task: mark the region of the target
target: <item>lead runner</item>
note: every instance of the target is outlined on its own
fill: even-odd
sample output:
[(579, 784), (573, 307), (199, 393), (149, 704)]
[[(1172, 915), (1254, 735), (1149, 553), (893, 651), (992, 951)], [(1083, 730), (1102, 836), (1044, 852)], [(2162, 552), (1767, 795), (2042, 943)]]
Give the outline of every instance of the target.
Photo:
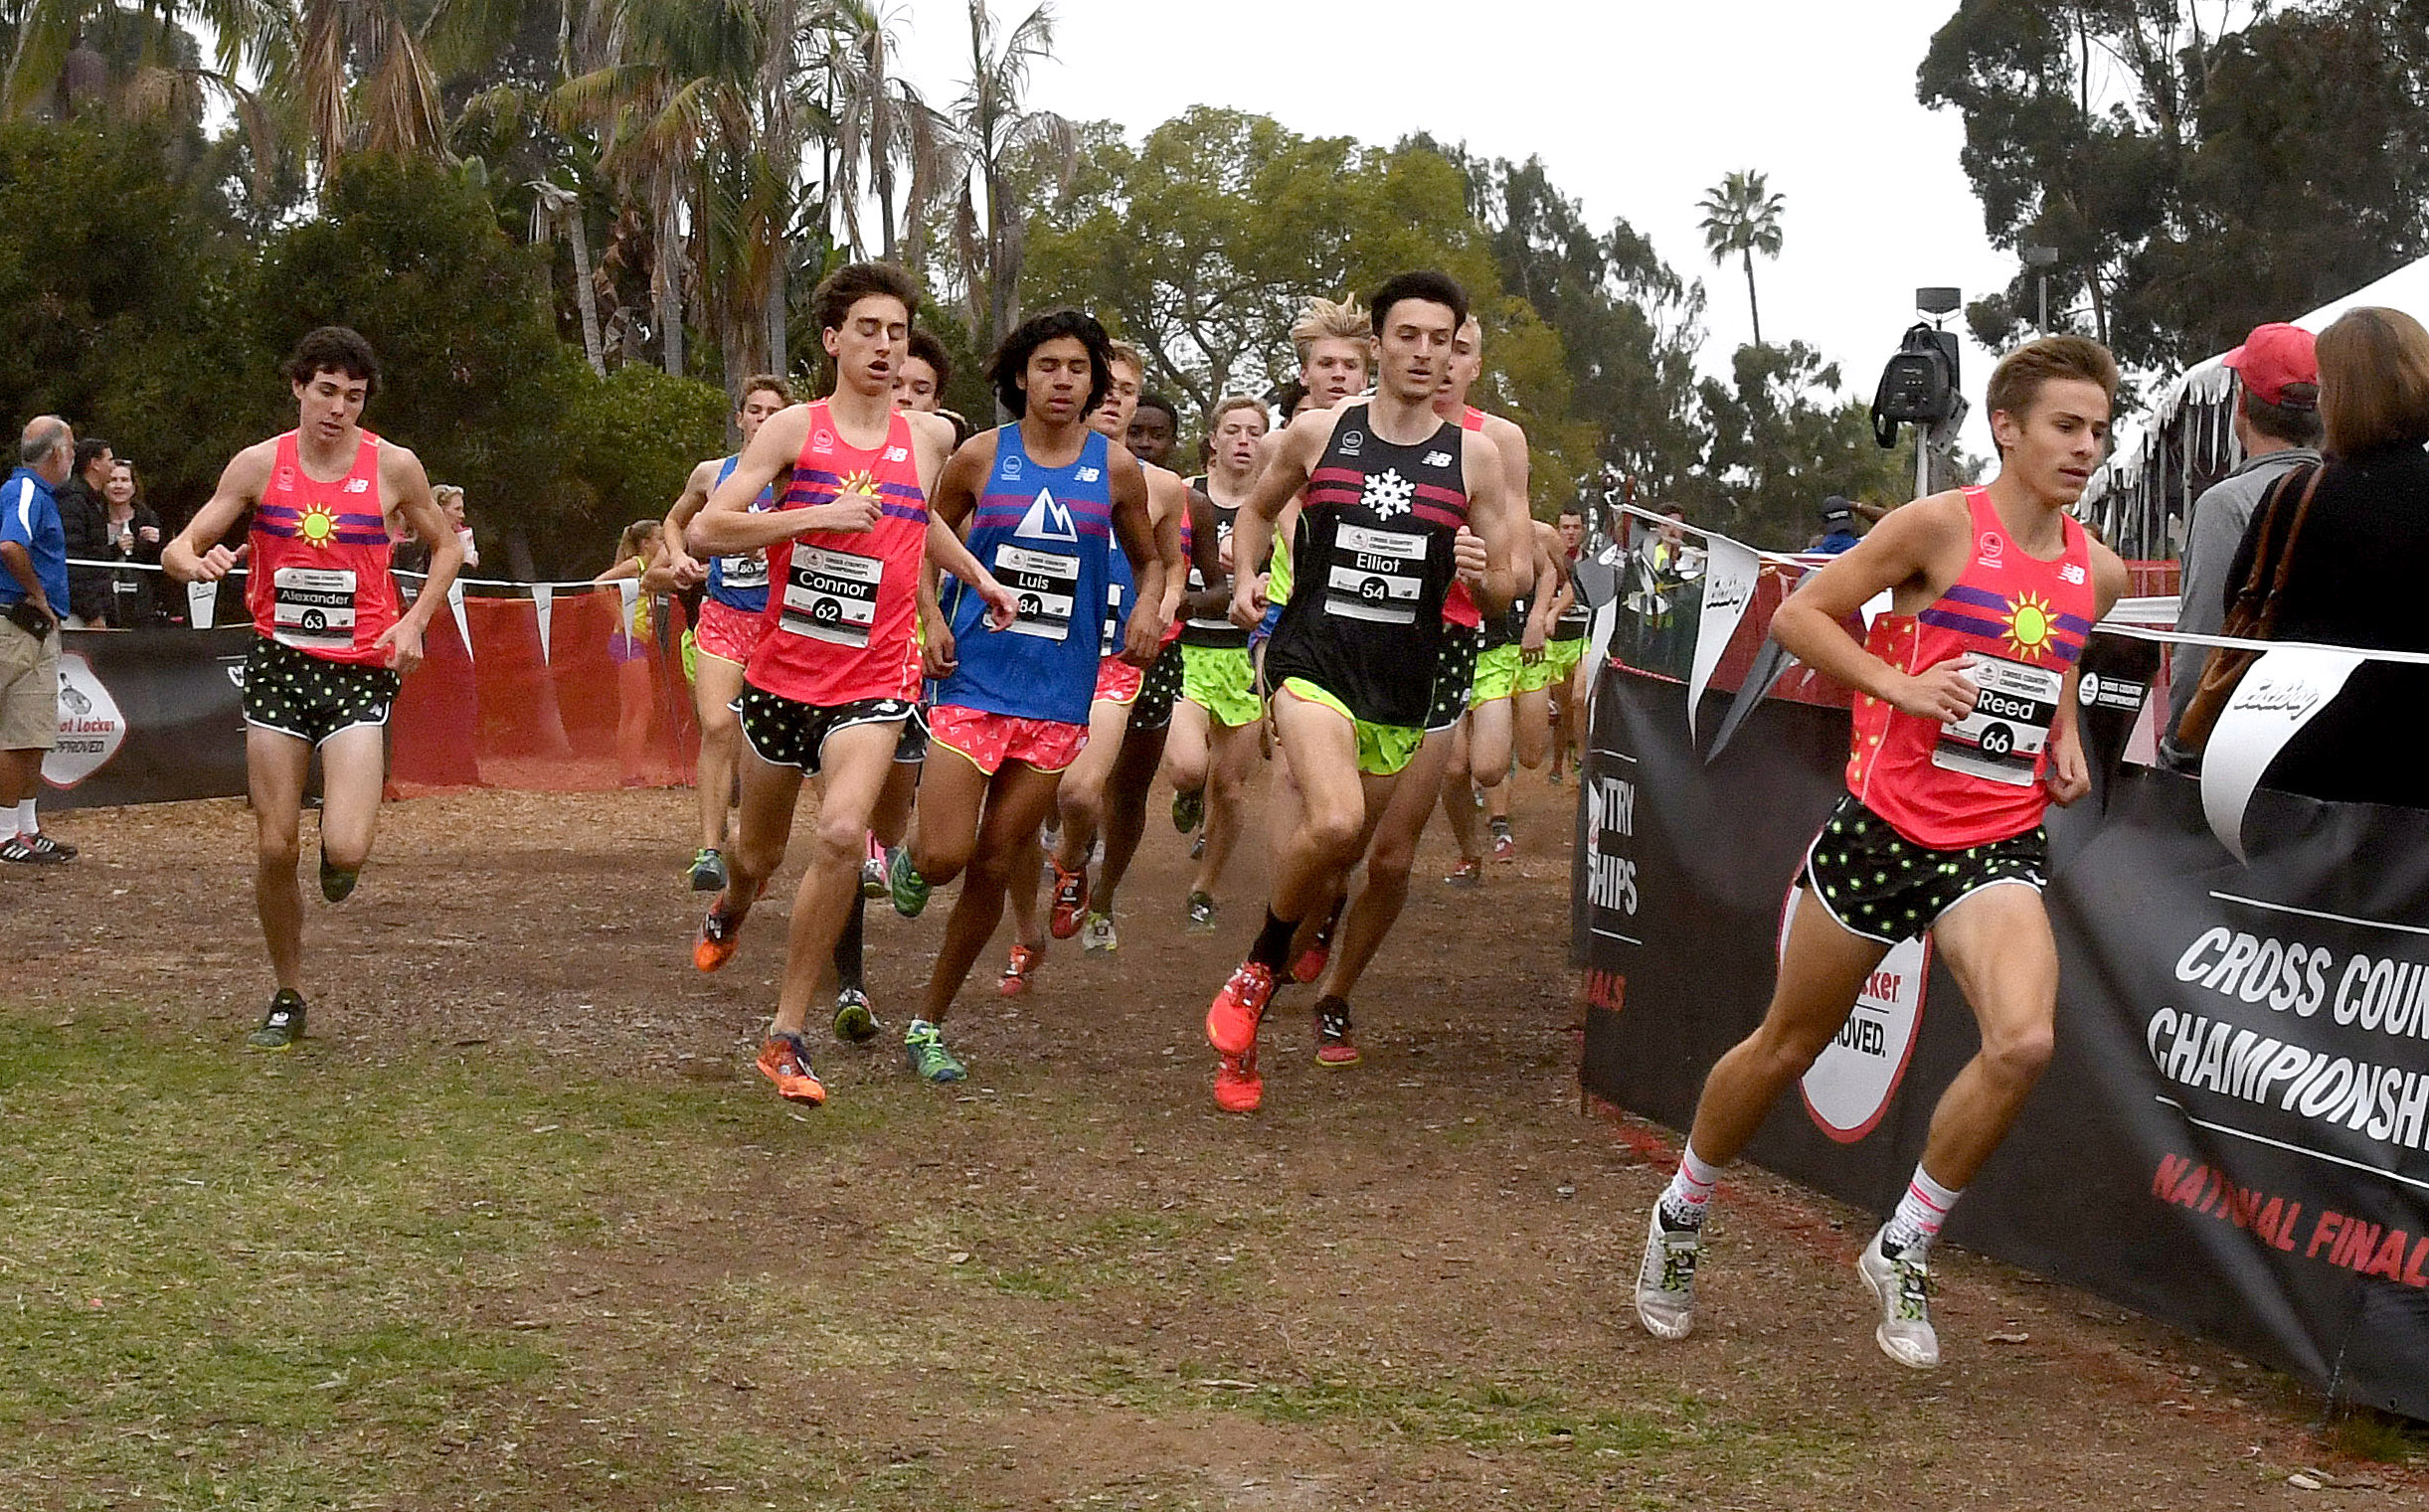
[[(1771, 632), (1792, 656), (1857, 690), (1847, 790), (1808, 850), (1771, 1003), (1762, 1026), (1718, 1061), (1704, 1086), (1680, 1167), (1651, 1212), (1635, 1300), (1648, 1331), (1672, 1340), (1690, 1332), (1701, 1227), (1721, 1169), (1742, 1151), (1772, 1106), (1841, 1029), (1865, 980), (1894, 943), (1928, 930), (1977, 1015), (1982, 1047), (1939, 1099), (1921, 1161), (1895, 1213), (1863, 1248), (1857, 1267), (1882, 1314), (1875, 1341), (1897, 1363), (1925, 1370), (1940, 1360), (1928, 1309), (1928, 1252), (1953, 1204), (2003, 1137), (2051, 1055), (2059, 959), (2041, 896), (2047, 853), (2043, 813), (2089, 791), (2073, 697), (2084, 637), (2127, 588), (2124, 564), (2067, 515), (2102, 456), (2119, 371), (2106, 349), (2082, 337), (2057, 335), (2018, 348), (1994, 371), (1985, 397), (2002, 467), (1992, 484), (1935, 495), (1892, 512), (1857, 546), (1817, 573), (1778, 610)], [(1884, 590), (1894, 599), (1859, 646), (1840, 622)]]

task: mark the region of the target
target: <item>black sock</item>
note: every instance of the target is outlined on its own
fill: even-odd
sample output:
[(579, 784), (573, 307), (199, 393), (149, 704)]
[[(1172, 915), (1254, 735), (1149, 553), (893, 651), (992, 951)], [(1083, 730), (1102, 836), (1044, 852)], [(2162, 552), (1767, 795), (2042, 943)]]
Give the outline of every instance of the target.
[(1336, 1017), (1345, 1020), (1349, 1017), (1349, 1005), (1345, 999), (1335, 994), (1325, 994), (1319, 998), (1314, 1007), (1314, 1014), (1319, 1021), (1327, 1017)]
[(1269, 907), (1265, 924), (1250, 952), (1250, 960), (1280, 970), (1288, 960), (1291, 944), (1298, 927), (1298, 921), (1282, 921)]
[(1320, 927), (1315, 937), (1318, 943), (1328, 945), (1345, 910), (1346, 896), (1337, 896), (1324, 923)]
[(851, 899), (843, 928), (833, 950), (833, 963), (840, 988), (859, 991), (864, 985), (864, 913), (866, 900), (855, 891)]

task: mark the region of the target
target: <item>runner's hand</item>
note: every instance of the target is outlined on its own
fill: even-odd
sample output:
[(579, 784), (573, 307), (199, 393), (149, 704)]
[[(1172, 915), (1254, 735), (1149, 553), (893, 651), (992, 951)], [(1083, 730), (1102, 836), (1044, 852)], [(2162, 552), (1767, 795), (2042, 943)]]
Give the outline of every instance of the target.
[(388, 649), (387, 663), (402, 675), (410, 673), (424, 661), (424, 649), (421, 628), (406, 617), (397, 621), (374, 642), (374, 649)]
[(1914, 675), (1901, 675), (1886, 700), (1903, 713), (1940, 723), (1960, 722), (1974, 711), (1981, 688), (1966, 672), (1974, 663), (1972, 656), (1961, 656)]
[(1454, 543), (1455, 566), (1458, 577), (1469, 584), (1472, 590), (1480, 588), (1484, 586), (1488, 568), (1488, 556), (1482, 540), (1463, 525), (1457, 532)]
[(1544, 659), (1547, 636), (1545, 628), (1530, 616), (1522, 635), (1520, 645), (1522, 662), (1526, 664), (1540, 663)]
[(939, 615), (928, 623), (924, 632), (922, 653), (925, 676), (940, 681), (950, 677), (957, 668), (956, 638), (943, 616)]
[(828, 504), (814, 507), (802, 513), (810, 517), (804, 530), (830, 531), (840, 533), (866, 533), (873, 530), (882, 514), (878, 501), (866, 494), (853, 493), (840, 495)]
[(2055, 742), (2052, 756), (2043, 778), (2053, 800), (2061, 806), (2069, 806), (2087, 794), (2091, 785), (2087, 762), (2079, 741), (2071, 736)]
[(975, 589), (989, 609), (988, 622), (990, 628), (999, 631), (1005, 630), (1017, 619), (1019, 611), (1019, 597), (989, 575), (982, 578)]
[(197, 557), (191, 581), (208, 583), (217, 582), (228, 576), (240, 563), (243, 553), (250, 550), (250, 542), (246, 547), (233, 551), (223, 545), (216, 545)]
[(1246, 630), (1254, 630), (1261, 621), (1265, 610), (1261, 582), (1253, 578), (1240, 580), (1236, 583), (1228, 616), (1235, 625)]
[(692, 555), (679, 544), (670, 540), (667, 550), (665, 564), (675, 584), (684, 589), (696, 587), (705, 581), (708, 569), (706, 563)]
[(1142, 668), (1151, 667), (1160, 653), (1166, 624), (1161, 615), (1149, 615), (1142, 604), (1134, 608), (1128, 620), (1122, 657), (1128, 664)]

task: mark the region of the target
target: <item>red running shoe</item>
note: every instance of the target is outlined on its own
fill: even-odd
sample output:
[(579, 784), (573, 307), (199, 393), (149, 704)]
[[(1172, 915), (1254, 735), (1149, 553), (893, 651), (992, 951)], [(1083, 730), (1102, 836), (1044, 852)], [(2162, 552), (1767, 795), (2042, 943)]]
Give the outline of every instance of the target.
[(998, 980), (998, 994), (1007, 997), (1023, 994), (1028, 988), (1033, 975), (1044, 954), (1042, 947), (1033, 947), (1016, 941), (1012, 946), (1008, 963)]
[(1277, 985), (1272, 967), (1250, 959), (1237, 968), (1211, 1003), (1205, 1025), (1208, 1041), (1223, 1055), (1236, 1057), (1253, 1054), (1259, 1027)]
[(1244, 1056), (1225, 1055), (1220, 1058), (1213, 1088), (1213, 1096), (1218, 1107), (1227, 1112), (1245, 1113), (1256, 1111), (1261, 1105), (1263, 1085), (1253, 1048)]
[(726, 915), (719, 906), (712, 906), (705, 917), (694, 945), (693, 962), (697, 970), (707, 973), (720, 969), (737, 950), (743, 921)]
[(1090, 887), (1085, 865), (1077, 871), (1067, 871), (1050, 858), (1055, 884), (1049, 930), (1054, 939), (1067, 939), (1077, 935), (1090, 899)]
[(1315, 1041), (1314, 1060), (1318, 1067), (1327, 1070), (1343, 1070), (1355, 1067), (1361, 1062), (1352, 1038), (1353, 1028), (1347, 1004), (1328, 999), (1331, 1005), (1319, 1004), (1315, 1012)]
[(774, 1035), (766, 1041), (757, 1060), (757, 1067), (774, 1085), (780, 1095), (785, 1100), (812, 1105), (822, 1104), (826, 1096), (825, 1089), (811, 1071), (802, 1042), (792, 1035)]

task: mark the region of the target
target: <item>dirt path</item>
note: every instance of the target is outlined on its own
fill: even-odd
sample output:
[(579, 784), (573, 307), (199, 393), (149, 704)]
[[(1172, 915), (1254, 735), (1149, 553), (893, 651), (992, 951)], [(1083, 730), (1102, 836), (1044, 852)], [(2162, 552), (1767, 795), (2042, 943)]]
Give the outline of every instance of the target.
[[(1658, 1133), (1580, 1111), (1574, 983), (1563, 965), (1569, 789), (1521, 783), (1520, 858), (1472, 894), (1439, 885), (1448, 860), (1438, 824), (1406, 919), (1359, 1003), (1365, 1065), (1340, 1076), (1314, 1070), (1302, 988), (1269, 1029), (1267, 1110), (1248, 1120), (1215, 1113), (1198, 1020), (1261, 907), (1262, 843), (1247, 846), (1212, 939), (1180, 931), (1181, 846), (1159, 816), (1125, 901), (1122, 952), (1103, 962), (1058, 943), (1032, 996), (998, 1000), (990, 950), (951, 1029), (973, 1080), (955, 1093), (910, 1084), (895, 1052), (820, 1051), (830, 1106), (802, 1115), (769, 1096), (745, 1058), (774, 996), (785, 886), (756, 918), (733, 968), (701, 979), (684, 956), (697, 906), (678, 881), (691, 797), (474, 794), (394, 805), (357, 901), (311, 914), (315, 1054), (350, 1064), (531, 1058), (707, 1101), (697, 1138), (634, 1140), (629, 1183), (585, 1192), (598, 1232), (463, 1296), (462, 1324), (531, 1330), (561, 1352), (561, 1369), (525, 1394), (466, 1405), (480, 1428), (452, 1446), (428, 1506), (1832, 1507), (1855, 1505), (2196, 1508), (2422, 1504), (2429, 1481), (2417, 1467), (2339, 1463), (2309, 1432), (2317, 1404), (2231, 1357), (2005, 1267), (1951, 1255), (1940, 1314), (1948, 1366), (1919, 1377), (1880, 1358), (1848, 1263), (1869, 1220), (1750, 1170), (1723, 1199), (1696, 1337), (1658, 1346), (1636, 1327), (1626, 1299), (1644, 1211), (1663, 1177)], [(251, 920), (248, 822), (238, 803), (71, 815), (54, 826), (87, 849), (73, 870), (0, 878), (9, 1012), (54, 1017), (89, 1004), (136, 1004), (231, 1054), (268, 989)], [(871, 912), (872, 992), (895, 1027), (952, 899), (916, 924)], [(2320, 1491), (2288, 1485), (2303, 1466), (2325, 1467)]]

